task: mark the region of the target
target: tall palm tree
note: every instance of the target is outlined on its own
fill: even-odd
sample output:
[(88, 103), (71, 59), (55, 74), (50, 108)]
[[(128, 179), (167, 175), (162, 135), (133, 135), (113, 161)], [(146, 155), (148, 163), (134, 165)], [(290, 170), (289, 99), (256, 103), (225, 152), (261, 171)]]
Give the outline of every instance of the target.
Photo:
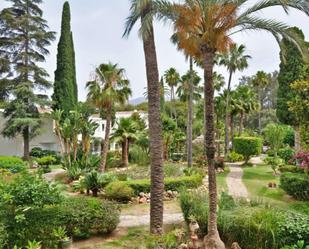
[(258, 16), (261, 10), (276, 6), (282, 6), (287, 13), (291, 7), (304, 12), (309, 16), (309, 8), (307, 0), (263, 0), (253, 4), (247, 0), (238, 1), (236, 0), (185, 0), (180, 4), (176, 4), (166, 0), (162, 0), (158, 3), (160, 10), (160, 17), (170, 19), (173, 21), (175, 32), (179, 40), (179, 47), (192, 57), (197, 58), (203, 61), (205, 86), (204, 87), (205, 109), (205, 144), (208, 163), (209, 185), (209, 208), (208, 233), (204, 240), (205, 249), (217, 249), (226, 248), (220, 238), (217, 227), (217, 191), (216, 178), (214, 164), (215, 149), (214, 138), (214, 94), (213, 71), (216, 54), (227, 52), (233, 44), (232, 35), (247, 30), (252, 30), (257, 31), (261, 30), (266, 31), (274, 35), (277, 41), (284, 37), (297, 43), (299, 50), (306, 51), (305, 45), (301, 44), (298, 36), (294, 33), (288, 30), (288, 25), (273, 20), (263, 18)]
[(119, 68), (117, 64), (107, 63), (109, 64), (102, 64), (95, 69), (94, 79), (87, 83), (86, 87), (88, 90), (88, 94), (87, 96), (89, 103), (93, 104), (95, 107), (104, 112), (106, 121), (105, 134), (102, 151), (101, 152), (101, 158), (99, 171), (104, 172), (105, 170), (107, 155), (109, 147), (110, 132), (111, 128), (112, 116), (112, 110), (116, 104), (124, 104), (128, 99), (131, 94), (131, 90), (129, 86), (129, 82), (125, 76), (125, 71), (123, 68)]
[[(270, 83), (268, 75), (263, 71), (258, 71), (255, 76), (254, 76), (252, 81), (253, 85), (253, 86), (257, 87), (258, 91), (258, 99), (262, 110), (263, 105), (262, 100), (262, 95), (261, 93), (264, 88)], [(260, 135), (262, 131), (261, 118), (261, 113), (259, 110), (258, 115), (258, 125), (259, 133)]]
[(175, 86), (176, 88), (180, 80), (180, 76), (176, 69), (172, 67), (165, 71), (164, 75), (165, 81), (168, 85), (170, 88), (170, 95), (171, 103), (173, 106), (173, 110), (171, 107), (171, 118), (173, 118), (173, 116), (172, 112), (174, 111), (175, 120), (177, 125), (177, 116), (175, 104)]
[(134, 121), (132, 118), (121, 118), (120, 120), (116, 122), (116, 128), (113, 129), (113, 133), (111, 137), (112, 141), (120, 142), (122, 146), (122, 162), (125, 167), (128, 167), (129, 162), (128, 158), (129, 146), (129, 140), (136, 139), (137, 137), (137, 130), (138, 126)]
[(156, 52), (154, 35), (153, 20), (156, 16), (157, 11), (157, 7), (153, 0), (131, 0), (130, 14), (127, 20), (124, 36), (128, 36), (136, 23), (139, 19), (141, 21), (140, 34), (142, 38), (145, 57), (147, 81), (148, 101), (148, 108), (150, 151), (151, 165), (151, 191), (150, 214), (150, 233), (162, 234), (163, 230), (163, 202), (164, 184), (163, 161), (162, 122), (161, 124), (160, 103), (160, 88), (159, 76)]
[(225, 121), (225, 156), (226, 158), (228, 154), (229, 136), (229, 131), (228, 127), (230, 116), (229, 114), (230, 110), (230, 95), (232, 78), (233, 74), (237, 71), (241, 71), (248, 67), (248, 60), (252, 57), (243, 53), (245, 53), (245, 46), (243, 45), (237, 46), (235, 43), (230, 49), (229, 51), (219, 56), (219, 65), (224, 65), (227, 69), (229, 73), (229, 76), (227, 90), (226, 106)]

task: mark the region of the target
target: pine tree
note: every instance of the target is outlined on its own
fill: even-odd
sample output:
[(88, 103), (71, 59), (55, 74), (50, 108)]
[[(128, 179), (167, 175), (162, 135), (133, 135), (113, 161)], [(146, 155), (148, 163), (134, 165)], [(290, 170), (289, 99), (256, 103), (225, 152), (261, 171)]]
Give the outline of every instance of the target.
[(2, 47), (3, 52), (10, 60), (11, 67), (14, 71), (10, 78), (12, 83), (10, 93), (13, 98), (6, 107), (4, 114), (7, 119), (4, 129), (2, 132), (4, 136), (10, 137), (14, 137), (20, 134), (23, 136), (24, 144), (24, 159), (29, 160), (29, 146), (31, 138), (36, 135), (40, 124), (40, 117), (38, 111), (37, 106), (42, 103), (42, 99), (33, 92), (38, 89), (45, 89), (51, 86), (50, 82), (46, 79), (49, 74), (37, 64), (45, 61), (45, 56), (49, 53), (46, 48), (55, 37), (54, 32), (50, 32), (46, 21), (42, 18), (43, 13), (39, 6), (43, 0), (8, 0), (11, 4), (11, 6), (2, 10), (0, 14), (0, 20), (2, 20), (2, 27), (5, 32), (0, 34), (2, 39), (3, 36), (9, 44)]
[(70, 7), (68, 2), (65, 2), (63, 8), (61, 30), (61, 34), (60, 39), (58, 45), (57, 64), (57, 68), (55, 72), (54, 93), (52, 97), (53, 101), (53, 110), (59, 109), (64, 110), (64, 114), (67, 115), (70, 110), (75, 109), (78, 101), (78, 95), (76, 79), (75, 58), (74, 46), (70, 23), (71, 16), (70, 15)]

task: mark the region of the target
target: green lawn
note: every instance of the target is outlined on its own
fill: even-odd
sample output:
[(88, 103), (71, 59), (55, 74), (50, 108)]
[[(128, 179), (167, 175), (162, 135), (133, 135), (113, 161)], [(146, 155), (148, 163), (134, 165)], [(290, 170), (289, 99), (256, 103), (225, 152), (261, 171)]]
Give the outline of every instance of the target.
[[(288, 196), (283, 190), (279, 188), (279, 184), (280, 176), (274, 176), (271, 167), (267, 165), (259, 165), (256, 167), (245, 167), (244, 170), (243, 181), (247, 188), (251, 199), (254, 200), (262, 201), (281, 208), (292, 209), (303, 212), (309, 213), (309, 202), (305, 202), (297, 201)], [(275, 182), (277, 184), (277, 188), (269, 188), (267, 184), (271, 182)]]
[(226, 192), (228, 191), (227, 187), (226, 178), (230, 171), (228, 167), (226, 167), (224, 173), (221, 173), (217, 174), (217, 187), (220, 192)]

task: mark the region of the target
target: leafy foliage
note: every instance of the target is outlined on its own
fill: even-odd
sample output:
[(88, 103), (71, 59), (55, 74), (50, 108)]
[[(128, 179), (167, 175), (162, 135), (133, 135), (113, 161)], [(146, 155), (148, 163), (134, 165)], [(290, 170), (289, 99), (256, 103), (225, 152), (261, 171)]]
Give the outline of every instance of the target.
[(8, 156), (0, 156), (0, 169), (4, 169), (9, 171), (12, 173), (17, 173), (25, 170), (25, 164), (21, 158)]
[(293, 197), (298, 200), (309, 200), (309, 176), (305, 174), (289, 173), (289, 172), (281, 175), (280, 180), (280, 187), (286, 192)]
[(232, 162), (236, 162), (243, 161), (244, 159), (243, 155), (239, 154), (234, 151), (230, 152), (232, 153), (229, 153), (228, 157), (228, 161)]
[(262, 149), (262, 141), (260, 138), (254, 137), (238, 137), (234, 138), (233, 147), (234, 145), (234, 151), (239, 154), (243, 155), (247, 163), (250, 158), (250, 156), (257, 155), (258, 155), (261, 153)]
[(105, 189), (105, 193), (108, 198), (122, 202), (126, 202), (130, 200), (133, 195), (133, 189), (129, 186), (128, 186), (126, 182), (120, 181), (116, 181), (108, 184)]

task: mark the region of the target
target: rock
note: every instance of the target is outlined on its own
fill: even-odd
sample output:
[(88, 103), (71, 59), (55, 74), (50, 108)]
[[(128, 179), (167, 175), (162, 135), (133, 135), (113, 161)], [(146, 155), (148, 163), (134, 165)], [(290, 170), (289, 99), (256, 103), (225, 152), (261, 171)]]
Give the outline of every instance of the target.
[(231, 249), (241, 249), (241, 248), (237, 242), (234, 242), (231, 247)]
[(147, 202), (147, 198), (143, 197), (142, 197), (138, 200), (140, 201), (138, 202), (142, 204)]
[(145, 193), (144, 192), (140, 192), (139, 195), (141, 197), (145, 197)]
[(178, 247), (177, 249), (188, 249), (188, 245), (183, 243), (179, 246)]

